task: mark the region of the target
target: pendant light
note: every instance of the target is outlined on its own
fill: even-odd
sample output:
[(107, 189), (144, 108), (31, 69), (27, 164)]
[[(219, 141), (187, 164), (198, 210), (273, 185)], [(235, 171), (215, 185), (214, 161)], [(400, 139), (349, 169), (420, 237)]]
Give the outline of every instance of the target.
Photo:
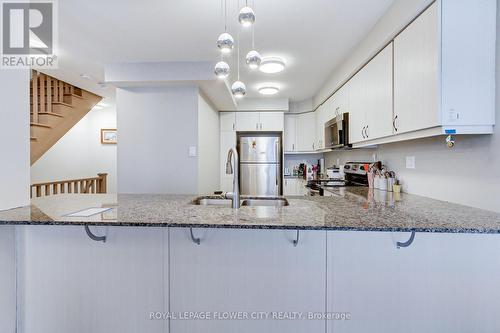
[(257, 69), (259, 66), (262, 60), (261, 56), (258, 51), (255, 50), (254, 39), (255, 41), (254, 35), (254, 31), (255, 27), (253, 25), (252, 28), (252, 50), (246, 54), (246, 63), (249, 67), (251, 69)]
[(221, 79), (227, 78), (229, 76), (230, 72), (230, 68), (228, 64), (224, 61), (220, 60), (215, 66), (214, 72), (217, 77)]
[(244, 27), (249, 27), (253, 25), (255, 21), (255, 15), (253, 9), (248, 6), (248, 1), (246, 1), (246, 5), (240, 10), (238, 19), (239, 19), (240, 24)]
[(245, 84), (241, 81), (240, 80), (240, 67), (239, 65), (240, 37), (238, 32), (238, 42), (237, 55), (238, 67), (237, 65), (238, 72), (238, 76), (237, 81), (234, 82), (231, 87), (231, 90), (234, 97), (239, 99), (244, 97), (246, 93), (246, 88)]
[(224, 0), (224, 33), (220, 34), (217, 41), (217, 46), (223, 54), (227, 54), (231, 52), (234, 46), (234, 40), (232, 36), (228, 33), (227, 32), (227, 7), (226, 0)]

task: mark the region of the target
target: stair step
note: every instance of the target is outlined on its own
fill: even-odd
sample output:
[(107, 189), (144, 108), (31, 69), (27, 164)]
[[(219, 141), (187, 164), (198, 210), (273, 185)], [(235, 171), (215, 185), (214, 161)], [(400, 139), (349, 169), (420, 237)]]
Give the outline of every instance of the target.
[(51, 104), (56, 105), (61, 105), (73, 108), (74, 106), (70, 104), (63, 102), (54, 102)]
[[(60, 114), (52, 112), (39, 112), (38, 115), (46, 115), (58, 117), (64, 118), (64, 116)], [(32, 116), (33, 114), (33, 112), (29, 112), (31, 113)]]
[(68, 96), (75, 97), (80, 99), (84, 99), (82, 98), (84, 97), (76, 94), (69, 94), (65, 93), (64, 96)]
[(51, 126), (44, 124), (32, 122), (31, 121), (30, 126), (39, 127), (46, 128), (50, 128), (48, 129), (52, 128)]
[(32, 142), (36, 142), (38, 139), (35, 137), (30, 137), (30, 141)]

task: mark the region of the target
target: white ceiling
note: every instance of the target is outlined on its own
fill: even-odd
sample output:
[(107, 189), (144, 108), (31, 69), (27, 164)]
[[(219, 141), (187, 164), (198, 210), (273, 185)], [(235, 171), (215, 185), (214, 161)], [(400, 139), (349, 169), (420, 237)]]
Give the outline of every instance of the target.
[[(106, 96), (113, 96), (113, 88), (102, 89), (95, 83), (104, 80), (103, 68), (105, 64), (120, 62), (177, 61), (217, 61), (220, 57), (216, 44), (216, 39), (223, 29), (221, 0), (149, 0), (145, 1), (131, 0), (64, 0), (59, 2), (60, 70), (58, 74), (69, 81)], [(264, 56), (281, 56), (287, 61), (287, 67), (284, 72), (276, 74), (265, 74), (258, 71), (250, 71), (244, 64), (240, 65), (240, 78), (247, 84), (248, 98), (262, 97), (257, 92), (258, 87), (269, 82), (278, 84), (282, 91), (273, 97), (288, 98), (293, 101), (300, 101), (312, 97), (318, 90), (331, 72), (364, 37), (393, 2), (393, 0), (250, 0), (248, 4), (253, 5), (256, 14), (255, 35), (255, 48)], [(235, 38), (240, 29), (237, 20), (238, 8), (244, 5), (245, 0), (227, 0), (228, 30)], [(251, 30), (245, 29), (241, 31), (241, 60), (251, 47)], [(231, 81), (236, 80), (236, 51), (227, 60), (233, 71)], [(94, 80), (81, 80), (79, 73), (89, 73)]]

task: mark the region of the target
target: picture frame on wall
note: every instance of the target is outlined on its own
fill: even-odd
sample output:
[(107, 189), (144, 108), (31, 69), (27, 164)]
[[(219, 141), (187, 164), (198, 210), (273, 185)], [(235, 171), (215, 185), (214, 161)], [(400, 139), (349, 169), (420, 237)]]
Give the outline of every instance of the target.
[(117, 129), (101, 129), (101, 144), (117, 144)]

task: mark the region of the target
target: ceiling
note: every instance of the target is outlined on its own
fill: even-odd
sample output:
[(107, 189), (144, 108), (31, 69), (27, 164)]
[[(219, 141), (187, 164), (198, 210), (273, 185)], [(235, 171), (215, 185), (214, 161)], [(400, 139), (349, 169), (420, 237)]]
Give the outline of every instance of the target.
[[(217, 36), (224, 30), (221, 0), (105, 0), (59, 0), (59, 35), (60, 51), (58, 76), (90, 90), (112, 98), (113, 87), (103, 88), (96, 83), (104, 80), (104, 65), (120, 62), (216, 61), (221, 57), (216, 45)], [(311, 97), (317, 92), (328, 76), (366, 35), (394, 0), (250, 0), (248, 4), (253, 6), (256, 14), (255, 33), (255, 46), (262, 56), (282, 56), (288, 65), (284, 72), (276, 74), (266, 74), (248, 69), (244, 64), (240, 64), (240, 79), (247, 84), (248, 98), (263, 97), (257, 93), (257, 88), (269, 82), (277, 84), (282, 90), (273, 97), (288, 98), (292, 101), (300, 101)], [(251, 28), (241, 30), (237, 21), (238, 9), (244, 5), (245, 0), (227, 0), (228, 30), (235, 38), (240, 30), (240, 60), (251, 49)], [(226, 58), (232, 69), (231, 81), (236, 80), (236, 48), (232, 55)], [(81, 73), (91, 74), (91, 80), (80, 78)]]

